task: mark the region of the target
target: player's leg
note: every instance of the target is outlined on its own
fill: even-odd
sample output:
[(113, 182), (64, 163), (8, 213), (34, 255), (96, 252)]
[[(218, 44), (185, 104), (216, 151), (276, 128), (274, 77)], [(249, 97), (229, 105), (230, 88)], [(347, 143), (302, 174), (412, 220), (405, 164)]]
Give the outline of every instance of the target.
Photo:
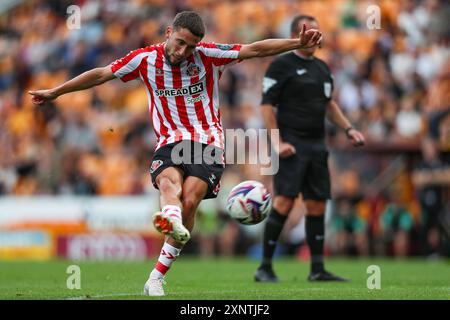
[(160, 201), (161, 211), (154, 214), (153, 221), (155, 228), (160, 232), (168, 236), (181, 243), (184, 243), (188, 241), (190, 237), (190, 233), (183, 224), (182, 213), (182, 205), (181, 201), (183, 178), (183, 171), (176, 167), (167, 167), (156, 177), (156, 184), (160, 192)]
[(261, 264), (255, 275), (255, 281), (262, 282), (277, 282), (278, 279), (273, 270), (272, 261), (278, 240), (288, 216), (293, 206), (295, 198), (281, 195), (274, 196), (273, 206), (266, 223), (263, 236), (263, 256)]
[(156, 179), (156, 183), (160, 192), (160, 204), (161, 208), (167, 205), (173, 205), (181, 207), (181, 201), (183, 178), (183, 174), (182, 170), (176, 167), (168, 167), (159, 174)]
[[(181, 190), (181, 202), (179, 202), (182, 209), (182, 219), (184, 226), (189, 232), (193, 229), (197, 207), (206, 194), (209, 186), (202, 180), (196, 177), (187, 177), (184, 181), (182, 186), (179, 185), (180, 177), (175, 174), (172, 175), (173, 171), (165, 169), (163, 173), (167, 171), (169, 175), (162, 175), (158, 181), (158, 185), (161, 192), (161, 204), (165, 203), (167, 207), (175, 205), (177, 200), (180, 201), (178, 190)], [(168, 236), (166, 239), (157, 262), (154, 268), (150, 274), (149, 279), (144, 288), (144, 292), (149, 295), (164, 295), (164, 291), (162, 287), (164, 277), (179, 255), (186, 241), (178, 241), (173, 238)], [(171, 196), (166, 197), (166, 193), (172, 191), (177, 197), (171, 200)], [(164, 181), (169, 176), (172, 182)]]
[[(190, 232), (191, 232), (194, 226), (195, 218), (195, 214), (198, 206), (200, 202), (205, 196), (208, 189), (208, 185), (202, 180), (196, 177), (188, 176), (183, 183), (181, 200), (182, 208), (182, 218), (184, 227)], [(175, 253), (177, 257), (186, 242), (181, 242), (169, 237), (166, 239), (166, 243), (175, 248), (178, 249)]]
[[(214, 155), (224, 153), (220, 149), (196, 142), (188, 141), (191, 145), (191, 162), (183, 165), (185, 179), (182, 186), (182, 193), (181, 197), (183, 222), (189, 232), (193, 229), (197, 207), (202, 199), (215, 198), (220, 187), (220, 181), (224, 168), (223, 164), (215, 162)], [(177, 246), (177, 239), (175, 238), (169, 242)], [(211, 154), (208, 154), (208, 149)]]
[[(174, 180), (167, 182), (170, 187), (165, 191), (172, 192), (180, 190), (181, 194), (175, 193), (179, 196), (182, 219), (186, 232), (190, 232), (194, 225), (196, 211), (199, 204), (202, 199), (211, 198), (215, 198), (220, 187), (220, 180), (224, 167), (222, 164), (195, 164), (196, 162), (192, 160), (191, 164), (184, 164), (182, 177), (186, 177), (179, 188), (174, 188)], [(180, 253), (182, 248), (186, 241), (181, 241), (174, 236), (167, 238), (161, 253), (159, 264), (155, 267), (156, 271), (153, 271), (148, 282), (155, 283), (155, 287), (161, 290), (154, 290), (160, 295), (164, 295), (162, 288), (162, 278)], [(155, 176), (159, 188), (163, 187), (159, 178)], [(158, 276), (157, 282), (151, 280), (152, 276)], [(178, 181), (177, 179), (175, 185), (178, 186)], [(149, 291), (148, 294), (156, 295)], [(206, 146), (202, 146), (203, 150)]]
[(170, 236), (176, 230), (182, 234), (189, 235), (189, 231), (182, 225), (182, 202), (181, 202), (183, 178), (183, 173), (179, 168), (173, 167), (163, 168), (157, 175), (154, 180), (157, 187), (160, 191), (160, 202), (161, 210), (153, 216), (155, 228), (159, 231), (168, 235), (164, 243), (157, 261), (144, 286), (144, 294), (152, 296), (161, 296), (165, 295), (163, 287), (164, 277), (180, 253), (182, 245), (180, 243), (176, 244)]
[(153, 184), (160, 192), (160, 202), (161, 210), (154, 214), (153, 219), (153, 224), (158, 231), (180, 242), (185, 242), (189, 240), (190, 236), (189, 232), (184, 226), (182, 220), (182, 206), (181, 201), (183, 180), (186, 175), (186, 171), (184, 163), (180, 163), (175, 157), (179, 156), (179, 147), (184, 150), (183, 142), (176, 142), (162, 147), (157, 150), (154, 155), (150, 171)]
[(182, 198), (183, 212), (183, 220), (186, 227), (189, 231), (192, 231), (195, 221), (195, 216), (198, 206), (202, 199), (206, 196), (208, 189), (208, 184), (203, 180), (197, 177), (193, 176), (188, 176), (185, 180), (183, 184)]
[[(201, 164), (194, 165), (189, 164), (184, 166), (186, 171), (184, 175), (187, 176), (182, 183), (182, 186), (179, 186), (179, 179), (167, 183), (167, 190), (161, 190), (165, 188), (161, 179), (158, 185), (163, 195), (166, 192), (174, 192), (180, 190), (181, 194), (176, 193), (181, 206), (181, 211), (183, 227), (189, 235), (194, 226), (196, 210), (199, 204), (202, 199), (207, 198), (214, 197), (213, 192), (217, 187), (223, 170), (222, 166), (218, 167)], [(154, 272), (158, 277), (163, 277), (180, 253), (184, 245), (188, 241), (180, 240), (176, 237), (167, 237), (161, 253), (161, 261), (158, 262)], [(217, 181), (213, 183), (209, 179), (213, 173)], [(175, 220), (174, 228), (177, 228)], [(160, 200), (163, 204), (163, 199)]]

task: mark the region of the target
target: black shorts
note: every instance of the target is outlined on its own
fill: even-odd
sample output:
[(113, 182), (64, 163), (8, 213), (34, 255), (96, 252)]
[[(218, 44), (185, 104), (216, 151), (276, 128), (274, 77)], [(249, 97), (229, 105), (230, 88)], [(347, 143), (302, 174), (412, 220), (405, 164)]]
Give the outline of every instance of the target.
[(188, 140), (183, 140), (162, 147), (157, 150), (154, 155), (150, 170), (153, 185), (158, 189), (156, 182), (156, 178), (165, 168), (174, 167), (181, 169), (184, 174), (184, 179), (190, 176), (197, 177), (205, 181), (208, 185), (208, 191), (203, 199), (216, 198), (220, 188), (220, 180), (225, 167), (223, 150), (216, 147)]
[(274, 184), (276, 195), (282, 195), (293, 198), (297, 197), (301, 192), (304, 200), (314, 200), (321, 201), (331, 198), (330, 183), (330, 178), (328, 166), (328, 151), (323, 141), (316, 141), (302, 140), (290, 137), (289, 139), (285, 138), (285, 141), (291, 143), (296, 149), (296, 154), (287, 158), (279, 158), (279, 170), (274, 177)]

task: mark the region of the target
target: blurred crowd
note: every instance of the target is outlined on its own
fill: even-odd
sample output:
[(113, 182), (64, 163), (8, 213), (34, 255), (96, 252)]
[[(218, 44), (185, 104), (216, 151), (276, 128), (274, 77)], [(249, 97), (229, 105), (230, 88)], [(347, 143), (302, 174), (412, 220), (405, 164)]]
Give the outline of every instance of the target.
[[(450, 235), (449, 157), (450, 147), (450, 29), (447, 20), (450, 15), (449, 2), (437, 0), (407, 0), (355, 1), (351, 0), (303, 1), (238, 0), (232, 1), (194, 0), (80, 0), (12, 1), (13, 6), (0, 5), (0, 159), (0, 195), (33, 195), (50, 194), (101, 195), (144, 194), (156, 192), (150, 182), (149, 167), (156, 139), (149, 120), (147, 98), (143, 86), (137, 81), (125, 84), (115, 80), (93, 89), (60, 97), (52, 103), (39, 107), (32, 106), (27, 90), (50, 88), (94, 67), (107, 65), (131, 50), (164, 40), (164, 31), (178, 11), (193, 9), (204, 17), (207, 27), (206, 41), (225, 43), (248, 43), (266, 38), (289, 37), (290, 21), (299, 13), (315, 16), (325, 36), (324, 44), (317, 55), (328, 63), (334, 75), (335, 98), (355, 126), (365, 134), (368, 146), (357, 152), (348, 145), (344, 134), (327, 123), (327, 138), (332, 152), (330, 162), (334, 198), (327, 209), (330, 251), (339, 254), (380, 254), (402, 256), (413, 254), (449, 255), (448, 239)], [(242, 228), (228, 219), (223, 207), (223, 199), (234, 184), (247, 179), (260, 180), (271, 188), (271, 176), (260, 176), (258, 165), (229, 166), (223, 178), (221, 197), (202, 207), (198, 221), (198, 249), (205, 254), (234, 254), (244, 246), (250, 249), (260, 236), (260, 227)], [(226, 128), (264, 128), (259, 108), (263, 75), (272, 58), (248, 60), (226, 71), (220, 83), (222, 122)], [(303, 241), (302, 217), (305, 208), (299, 199), (283, 235), (283, 242), (289, 252), (297, 252)], [(81, 10), (80, 29), (72, 28), (67, 7), (77, 5)], [(366, 8), (375, 3), (380, 13), (379, 29), (368, 24), (373, 12)]]

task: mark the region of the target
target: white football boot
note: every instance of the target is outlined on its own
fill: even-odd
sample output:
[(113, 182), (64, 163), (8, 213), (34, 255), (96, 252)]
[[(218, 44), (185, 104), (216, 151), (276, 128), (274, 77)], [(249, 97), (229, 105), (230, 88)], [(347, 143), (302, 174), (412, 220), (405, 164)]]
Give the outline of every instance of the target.
[(165, 296), (165, 293), (163, 287), (166, 283), (163, 278), (157, 279), (151, 279), (149, 278), (146, 282), (144, 286), (144, 295), (151, 296)]
[(184, 244), (190, 239), (190, 233), (182, 223), (182, 219), (174, 214), (163, 214), (159, 211), (154, 214), (153, 219), (153, 224), (156, 229), (160, 232), (172, 238), (176, 241), (180, 242)]

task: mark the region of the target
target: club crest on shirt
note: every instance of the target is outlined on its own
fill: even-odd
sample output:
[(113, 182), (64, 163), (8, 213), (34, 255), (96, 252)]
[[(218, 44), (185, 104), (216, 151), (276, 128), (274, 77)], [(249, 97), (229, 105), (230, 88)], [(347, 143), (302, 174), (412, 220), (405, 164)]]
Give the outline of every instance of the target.
[(187, 67), (186, 71), (187, 75), (191, 77), (198, 76), (200, 72), (200, 67), (195, 64), (191, 64)]
[(163, 70), (160, 68), (156, 68), (156, 75), (160, 76), (163, 75)]
[(155, 172), (163, 163), (163, 161), (161, 160), (154, 160), (151, 165), (150, 172), (151, 173)]

